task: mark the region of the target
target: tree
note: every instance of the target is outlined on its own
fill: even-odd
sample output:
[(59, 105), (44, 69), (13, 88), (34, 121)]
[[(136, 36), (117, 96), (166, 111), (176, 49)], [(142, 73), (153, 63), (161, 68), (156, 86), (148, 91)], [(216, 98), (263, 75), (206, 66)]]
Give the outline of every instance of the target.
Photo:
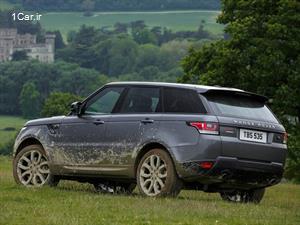
[(130, 23), (132, 31), (133, 30), (142, 29), (146, 28), (145, 21), (141, 20), (136, 20), (138, 21), (134, 21)]
[(130, 26), (126, 23), (122, 23), (118, 22), (114, 24), (114, 32), (117, 33), (127, 33), (128, 31), (128, 26)]
[(72, 70), (67, 70), (62, 72), (60, 77), (59, 78), (56, 83), (57, 86), (56, 90), (58, 90), (62, 92), (65, 92), (72, 93), (78, 96), (84, 96), (90, 94), (90, 93), (98, 88), (104, 84), (102, 83), (97, 82), (100, 81), (98, 72), (94, 70), (77, 67)]
[(172, 69), (179, 66), (180, 65), (180, 61), (186, 56), (191, 45), (191, 42), (190, 42), (186, 40), (180, 41), (174, 40), (169, 42), (162, 45), (161, 48), (160, 64), (160, 68), (165, 71), (168, 70)]
[[(236, 87), (259, 93), (268, 96), (273, 100), (271, 107), (284, 123), (290, 133), (292, 141), (296, 135), (295, 126), (299, 129), (300, 109), (300, 93), (299, 89), (300, 83), (300, 25), (300, 2), (296, 0), (222, 0), (222, 12), (217, 21), (226, 25), (225, 31), (229, 37), (228, 39), (219, 41), (205, 46), (199, 50), (191, 50), (188, 57), (183, 61), (183, 67), (186, 74), (179, 80), (185, 82)], [(288, 146), (294, 146), (289, 149), (291, 155), (295, 158), (289, 157), (288, 169), (292, 162), (299, 164), (300, 160), (300, 146), (299, 142), (291, 141)], [(293, 117), (297, 118), (295, 123), (291, 123), (284, 118)]]
[(66, 46), (64, 42), (63, 38), (60, 31), (58, 30), (56, 31), (54, 31), (53, 34), (55, 34), (55, 49), (61, 49), (65, 47)]
[(23, 117), (26, 118), (37, 118), (40, 114), (40, 94), (37, 89), (35, 84), (33, 82), (29, 81), (24, 84), (19, 98), (22, 114)]
[(94, 27), (90, 26), (81, 25), (79, 32), (76, 35), (73, 43), (78, 46), (82, 46), (87, 47), (93, 45), (97, 32)]
[(42, 115), (46, 117), (63, 115), (67, 115), (70, 111), (70, 107), (71, 103), (82, 100), (82, 98), (78, 96), (69, 93), (55, 92), (54, 92), (50, 94), (50, 95), (46, 100), (43, 106), (42, 113)]
[(158, 41), (154, 33), (153, 33), (149, 30), (146, 28), (136, 28), (132, 29), (132, 35), (135, 41), (139, 44), (148, 44), (146, 43), (157, 44), (158, 42)]
[(77, 35), (76, 31), (72, 30), (68, 32), (67, 37), (67, 42), (70, 43), (74, 42), (75, 41), (76, 33)]
[(92, 11), (94, 10), (95, 6), (95, 2), (91, 0), (84, 0), (82, 3), (82, 8), (84, 12), (84, 16), (91, 16), (93, 15)]
[(28, 60), (27, 52), (24, 50), (20, 50), (22, 51), (17, 51), (13, 52), (12, 56), (12, 60), (15, 61), (16, 61)]
[(92, 48), (95, 54), (95, 66), (100, 72), (109, 76), (117, 76), (121, 74), (125, 74), (133, 72), (135, 67), (137, 54), (138, 50), (138, 44), (127, 35), (123, 34), (116, 37), (113, 37), (99, 43)]
[[(68, 92), (82, 96), (86, 96), (106, 83), (108, 78), (104, 75), (99, 74), (99, 72), (94, 70), (81, 68), (76, 64), (67, 63), (58, 61), (53, 64), (47, 64), (36, 61), (11, 61), (9, 62), (0, 63), (0, 114), (13, 115), (22, 115), (23, 109), (21, 106), (20, 101), (21, 92), (25, 90), (24, 86), (28, 86), (28, 83), (33, 83), (35, 87), (35, 91), (34, 92), (27, 91), (28, 95), (23, 93), (22, 99), (30, 97), (32, 93), (38, 92), (39, 101), (35, 100), (40, 107), (51, 92), (55, 91)], [(42, 109), (38, 107), (34, 110), (39, 113)], [(33, 107), (27, 107), (30, 109)]]
[(159, 47), (152, 44), (146, 44), (144, 45), (140, 45), (138, 50), (138, 54), (136, 68), (138, 71), (148, 66), (154, 66), (159, 67), (159, 66), (161, 63), (161, 58), (160, 49)]
[(151, 81), (153, 77), (157, 76), (159, 72), (159, 69), (157, 67), (153, 66), (149, 66), (144, 68), (140, 71), (140, 76), (141, 76), (146, 80)]
[(208, 39), (210, 37), (210, 33), (209, 32), (204, 30), (205, 24), (206, 23), (205, 20), (202, 20), (201, 23), (198, 28), (197, 33), (196, 31), (195, 36), (199, 38), (200, 39)]

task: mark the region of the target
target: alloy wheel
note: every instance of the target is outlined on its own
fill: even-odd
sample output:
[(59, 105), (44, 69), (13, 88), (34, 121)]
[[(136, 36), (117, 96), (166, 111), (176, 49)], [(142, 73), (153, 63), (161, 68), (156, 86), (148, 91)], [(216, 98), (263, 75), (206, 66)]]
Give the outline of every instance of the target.
[(40, 152), (36, 150), (30, 150), (32, 151), (25, 152), (19, 159), (17, 163), (17, 173), (19, 180), (23, 185), (28, 186), (36, 186), (36, 187), (44, 185), (48, 180), (50, 175), (50, 172), (47, 158)]
[(147, 158), (146, 158), (141, 167), (139, 175), (141, 188), (142, 188), (145, 194), (149, 196), (155, 196), (161, 193), (162, 189), (165, 187), (167, 175), (167, 166), (164, 160), (158, 155), (151, 155)]

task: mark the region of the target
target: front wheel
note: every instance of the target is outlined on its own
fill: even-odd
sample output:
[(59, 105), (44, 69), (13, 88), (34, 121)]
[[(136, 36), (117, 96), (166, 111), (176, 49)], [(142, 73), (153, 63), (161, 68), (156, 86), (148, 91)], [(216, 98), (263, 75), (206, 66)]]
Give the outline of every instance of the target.
[(168, 154), (164, 150), (160, 149), (153, 149), (146, 153), (142, 158), (138, 166), (137, 171), (137, 183), (139, 190), (143, 195), (151, 197), (170, 196), (174, 197), (178, 195), (181, 189), (182, 184), (178, 177), (173, 164), (172, 160)]
[(51, 174), (49, 167), (49, 162), (47, 157), (42, 146), (38, 145), (30, 145), (21, 150), (16, 156), (13, 161), (13, 175), (16, 183), (21, 184), (28, 187), (40, 187), (45, 185), (54, 186), (58, 185), (59, 179)]
[(265, 188), (260, 188), (262, 189), (248, 190), (239, 190), (228, 192), (220, 192), (220, 194), (223, 200), (232, 202), (241, 203), (260, 203), (263, 197), (265, 192)]

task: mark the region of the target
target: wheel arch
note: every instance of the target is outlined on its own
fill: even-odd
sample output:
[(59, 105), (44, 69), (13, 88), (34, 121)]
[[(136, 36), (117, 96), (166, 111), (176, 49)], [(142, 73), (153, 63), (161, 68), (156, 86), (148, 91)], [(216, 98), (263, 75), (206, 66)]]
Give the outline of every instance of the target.
[(17, 147), (15, 151), (14, 156), (15, 156), (23, 149), (28, 146), (33, 145), (40, 145), (44, 150), (45, 152), (45, 149), (42, 144), (37, 138), (33, 137), (29, 137), (25, 139), (17, 146)]
[[(165, 151), (170, 157), (173, 163), (175, 168), (176, 168), (176, 166), (174, 158), (170, 151), (164, 144), (157, 142), (152, 142), (145, 144), (140, 150), (137, 154), (136, 159), (135, 157), (134, 170), (134, 175), (136, 178), (138, 165), (143, 156), (148, 152), (153, 149), (161, 149)], [(178, 175), (177, 169), (175, 169), (177, 174)]]

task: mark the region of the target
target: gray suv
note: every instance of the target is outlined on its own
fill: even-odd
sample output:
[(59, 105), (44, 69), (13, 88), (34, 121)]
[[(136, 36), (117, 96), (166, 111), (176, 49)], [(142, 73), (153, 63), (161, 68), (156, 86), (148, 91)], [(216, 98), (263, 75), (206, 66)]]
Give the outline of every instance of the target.
[(131, 193), (137, 184), (140, 193), (146, 196), (177, 196), (182, 188), (201, 190), (208, 192), (219, 192), (224, 200), (238, 202), (260, 202), (264, 194), (265, 188), (279, 183), (282, 177), (287, 150), (286, 141), (287, 136), (284, 128), (266, 104), (268, 98), (237, 89), (195, 85), (145, 82), (118, 82), (107, 84), (82, 101), (73, 103), (69, 116), (64, 116), (33, 120), (26, 123), (15, 140), (13, 170), (16, 183), (28, 186), (56, 185), (62, 179), (73, 180), (92, 183), (99, 192), (120, 192)]

